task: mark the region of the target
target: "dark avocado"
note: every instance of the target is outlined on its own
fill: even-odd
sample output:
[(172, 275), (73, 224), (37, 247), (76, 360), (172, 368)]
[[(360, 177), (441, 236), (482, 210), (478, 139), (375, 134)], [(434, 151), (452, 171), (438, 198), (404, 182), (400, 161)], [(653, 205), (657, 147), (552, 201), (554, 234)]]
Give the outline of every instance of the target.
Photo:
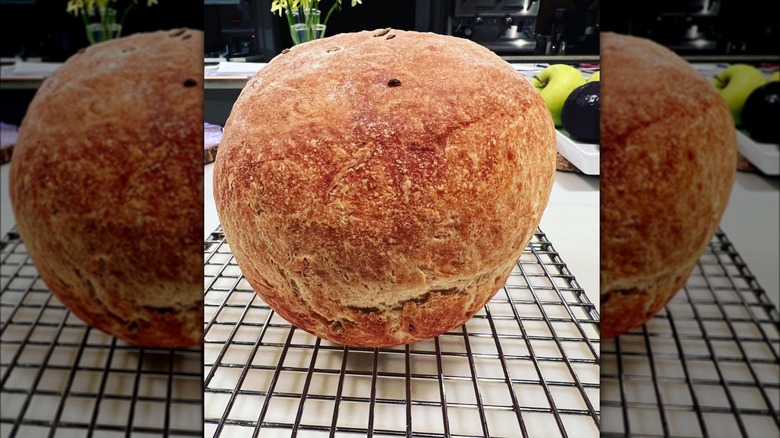
[(586, 143), (599, 143), (600, 92), (600, 81), (592, 81), (580, 86), (572, 91), (565, 101), (562, 110), (561, 117), (562, 127), (568, 132), (572, 139)]
[(741, 115), (742, 121), (742, 127), (754, 141), (765, 143), (780, 143), (780, 129), (777, 125), (780, 118), (780, 81), (771, 81), (755, 89), (748, 97), (743, 107)]

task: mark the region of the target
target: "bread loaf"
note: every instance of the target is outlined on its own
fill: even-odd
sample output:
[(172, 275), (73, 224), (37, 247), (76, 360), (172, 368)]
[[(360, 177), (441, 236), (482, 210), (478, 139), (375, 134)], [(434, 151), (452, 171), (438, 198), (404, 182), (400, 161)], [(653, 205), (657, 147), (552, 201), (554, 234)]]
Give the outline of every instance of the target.
[(502, 287), (541, 218), (551, 190), (556, 160), (555, 134), (550, 114), (538, 93), (519, 73), (492, 52), (470, 41), (447, 36), (386, 29), (338, 35), (299, 45), (277, 56), (245, 86), (226, 123), (214, 171), (214, 197), (224, 232), (241, 270), (256, 292), (284, 318), (314, 335), (351, 346), (391, 346), (429, 338), (459, 326), (469, 319)]
[(184, 347), (202, 343), (202, 276), (203, 172), (200, 146), (203, 141), (202, 32), (186, 29), (132, 35), (91, 46), (70, 58), (41, 85), (24, 118), (10, 169), (10, 195), (18, 228), (38, 272), (48, 287), (70, 310), (87, 323), (132, 344), (156, 347)]
[(730, 113), (715, 89), (688, 63), (669, 50), (649, 40), (612, 33), (601, 33), (601, 68), (602, 72), (600, 177), (601, 269), (601, 337), (607, 339), (642, 325), (663, 307), (685, 283), (700, 256), (714, 233), (727, 204), (735, 176), (737, 151), (735, 129)]

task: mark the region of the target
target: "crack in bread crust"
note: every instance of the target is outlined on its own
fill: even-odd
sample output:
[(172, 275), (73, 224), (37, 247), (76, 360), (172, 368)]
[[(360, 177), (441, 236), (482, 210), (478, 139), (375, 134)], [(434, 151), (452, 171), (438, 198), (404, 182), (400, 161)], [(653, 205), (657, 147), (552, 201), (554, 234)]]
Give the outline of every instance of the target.
[[(422, 340), (452, 329), (463, 323), (481, 308), (504, 284), (515, 264), (516, 256), (503, 266), (478, 276), (465, 288), (432, 289), (414, 298), (396, 302), (383, 308), (364, 308), (333, 303), (327, 310), (331, 312), (333, 307), (341, 309), (340, 315), (331, 317), (321, 309), (322, 305), (311, 301), (312, 296), (305, 284), (305, 279), (276, 264), (275, 272), (284, 271), (280, 278), (288, 279), (274, 286), (275, 280), (266, 278), (258, 282), (248, 279), (256, 292), (283, 317), (297, 326), (317, 336), (353, 346), (390, 346)], [(449, 302), (450, 309), (460, 309), (460, 311), (451, 311), (446, 317), (441, 317), (441, 311), (435, 310), (441, 306), (440, 302)], [(292, 301), (294, 305), (279, 306), (277, 298), (281, 295)], [(371, 333), (375, 336), (367, 341), (365, 333)], [(419, 316), (418, 311), (428, 316)]]

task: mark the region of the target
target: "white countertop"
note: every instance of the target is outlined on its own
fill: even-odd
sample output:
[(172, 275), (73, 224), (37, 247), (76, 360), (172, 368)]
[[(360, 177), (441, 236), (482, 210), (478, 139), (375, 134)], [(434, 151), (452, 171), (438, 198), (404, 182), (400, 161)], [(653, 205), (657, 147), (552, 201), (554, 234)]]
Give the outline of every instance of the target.
[(780, 308), (780, 226), (780, 177), (765, 177), (750, 173), (738, 172), (728, 205), (721, 222), (720, 226), (757, 280), (760, 286), (765, 290), (775, 306)]

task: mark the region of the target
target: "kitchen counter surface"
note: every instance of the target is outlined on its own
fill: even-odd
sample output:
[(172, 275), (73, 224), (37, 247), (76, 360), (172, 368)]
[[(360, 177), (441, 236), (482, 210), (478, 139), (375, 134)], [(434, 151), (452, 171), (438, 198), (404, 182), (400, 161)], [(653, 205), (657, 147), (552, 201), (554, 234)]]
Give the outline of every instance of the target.
[(738, 172), (728, 205), (721, 221), (720, 226), (751, 271), (756, 277), (759, 284), (766, 292), (776, 307), (780, 308), (780, 226), (780, 177), (766, 177), (752, 173)]
[[(215, 89), (234, 89), (241, 90), (246, 84), (247, 80), (253, 76), (260, 70), (265, 67), (268, 63), (238, 62), (233, 62), (223, 61), (217, 64), (209, 64), (204, 67), (204, 87), (206, 90)], [(556, 58), (547, 58), (543, 59), (539, 59), (534, 62), (510, 62), (510, 65), (530, 77), (537, 73), (547, 66), (551, 63), (575, 63), (574, 59)], [(588, 61), (589, 68), (582, 67), (583, 74), (587, 77), (598, 68), (598, 57), (594, 57)]]

